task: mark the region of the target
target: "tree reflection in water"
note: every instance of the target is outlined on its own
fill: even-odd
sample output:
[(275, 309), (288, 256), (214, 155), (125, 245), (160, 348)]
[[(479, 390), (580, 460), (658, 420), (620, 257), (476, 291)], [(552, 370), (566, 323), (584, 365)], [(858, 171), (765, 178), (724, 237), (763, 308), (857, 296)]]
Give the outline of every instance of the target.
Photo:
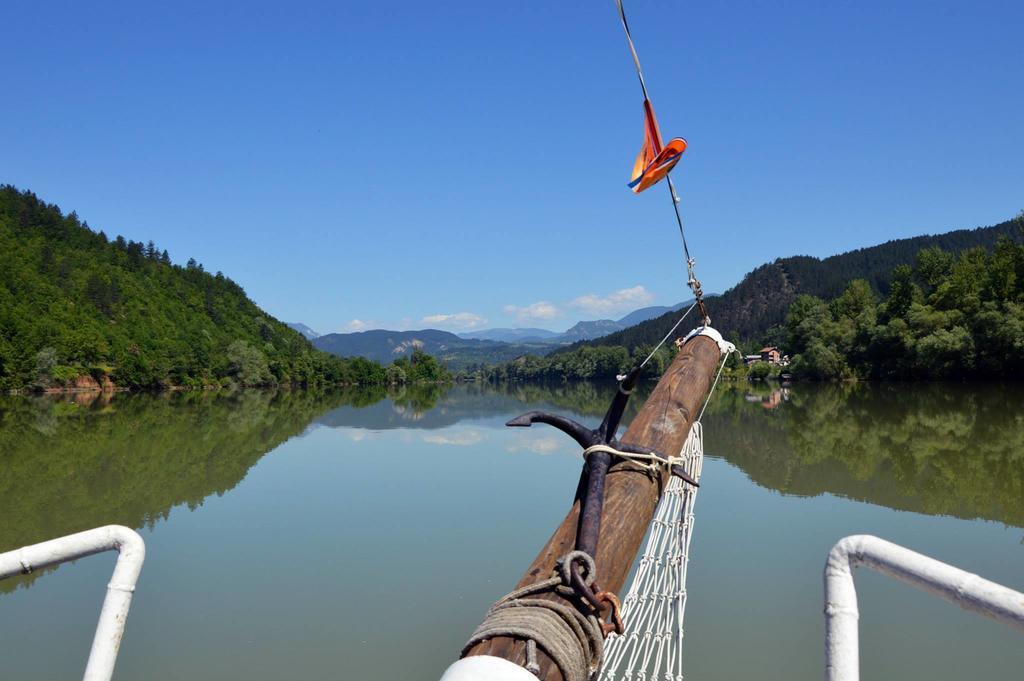
[[(0, 551), (109, 523), (149, 527), (180, 505), (195, 509), (211, 494), (223, 495), (237, 485), (261, 457), (314, 424), (330, 427), (443, 429), (466, 419), (492, 419), (494, 427), (528, 409), (556, 410), (596, 425), (614, 394), (615, 384), (413, 386), (390, 392), (382, 387), (335, 392), (305, 391), (83, 395), (61, 398), (0, 397)], [(829, 493), (902, 510), (991, 520), (1024, 528), (1024, 391), (1019, 386), (944, 384), (827, 385), (727, 384), (720, 384), (704, 418), (708, 453), (741, 468), (757, 484), (791, 495), (811, 496)], [(653, 388), (653, 380), (639, 388), (626, 416), (627, 423)], [(10, 590), (35, 578), (0, 581), (0, 590)]]
[[(1024, 527), (1024, 389), (1017, 385), (959, 384), (798, 384), (772, 399), (769, 387), (752, 404), (748, 386), (720, 388), (704, 417), (709, 454), (720, 456), (745, 471), (755, 483), (788, 494), (811, 496), (828, 493), (903, 510), (971, 519), (978, 518)], [(772, 410), (762, 408), (767, 404), (779, 407)]]
[[(166, 518), (173, 507), (183, 504), (194, 510), (211, 494), (221, 495), (235, 487), (260, 458), (293, 436), (299, 435), (321, 414), (344, 405), (358, 408), (377, 403), (390, 395), (382, 388), (336, 392), (304, 391), (173, 392), (158, 394), (79, 394), (63, 397), (0, 397), (0, 551), (111, 523), (139, 528)], [(392, 395), (394, 405), (425, 413), (433, 407), (441, 392), (431, 385), (427, 390), (406, 389)], [(0, 593), (33, 580), (36, 575), (0, 582)]]

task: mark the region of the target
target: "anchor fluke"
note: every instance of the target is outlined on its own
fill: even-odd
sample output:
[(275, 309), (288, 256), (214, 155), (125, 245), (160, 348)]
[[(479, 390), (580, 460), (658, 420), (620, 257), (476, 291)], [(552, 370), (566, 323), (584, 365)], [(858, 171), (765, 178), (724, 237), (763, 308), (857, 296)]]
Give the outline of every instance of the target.
[(528, 427), (532, 425), (533, 421), (531, 417), (533, 411), (516, 417), (508, 421), (505, 425), (508, 427)]
[(595, 431), (565, 417), (559, 415), (541, 411), (532, 411), (521, 415), (507, 422), (506, 426), (517, 427), (528, 427), (535, 423), (543, 423), (554, 427), (562, 431), (574, 439), (581, 447), (586, 448), (599, 442), (598, 435)]

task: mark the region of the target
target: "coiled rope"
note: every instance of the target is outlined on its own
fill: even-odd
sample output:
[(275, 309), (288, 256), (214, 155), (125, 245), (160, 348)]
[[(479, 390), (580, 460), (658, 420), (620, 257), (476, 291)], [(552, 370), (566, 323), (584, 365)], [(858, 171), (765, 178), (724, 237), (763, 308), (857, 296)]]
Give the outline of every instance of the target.
[(588, 588), (594, 584), (596, 569), (592, 556), (580, 551), (573, 551), (560, 559), (549, 578), (513, 591), (496, 602), (463, 648), (462, 657), (476, 644), (495, 637), (506, 636), (525, 640), (527, 644), (527, 670), (536, 675), (540, 671), (536, 656), (536, 648), (542, 649), (560, 670), (565, 681), (588, 681), (596, 676), (603, 657), (604, 634), (597, 614), (584, 614), (581, 608), (555, 601), (538, 598), (542, 594), (554, 592), (577, 603), (583, 599), (573, 586), (571, 571), (580, 561), (585, 565), (584, 583)]

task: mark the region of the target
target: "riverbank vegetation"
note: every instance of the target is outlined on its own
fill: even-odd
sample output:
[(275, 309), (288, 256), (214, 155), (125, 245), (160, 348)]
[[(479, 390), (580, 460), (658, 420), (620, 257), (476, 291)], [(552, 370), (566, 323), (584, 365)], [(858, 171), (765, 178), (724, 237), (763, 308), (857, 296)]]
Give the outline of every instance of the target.
[(830, 301), (803, 295), (791, 305), (786, 322), (787, 351), (793, 356), (791, 371), (796, 378), (827, 380), (853, 378), (909, 380), (972, 379), (1024, 379), (1024, 247), (1004, 238), (989, 252), (979, 247), (955, 254), (934, 247), (920, 251), (913, 266), (903, 265), (894, 268), (888, 293), (880, 299), (866, 280), (852, 280), (844, 293)]
[[(642, 362), (654, 348), (642, 344), (632, 350), (619, 346), (582, 346), (568, 352), (551, 354), (546, 356), (525, 355), (505, 364), (486, 368), (472, 375), (493, 382), (514, 381), (586, 380), (613, 378)], [(647, 366), (647, 374), (657, 376), (664, 372), (674, 356), (674, 350), (668, 343), (652, 356)]]
[(94, 231), (73, 212), (67, 215), (30, 192), (0, 185), (0, 390), (40, 390), (70, 388), (142, 388), (300, 385), (375, 384), (446, 380), (447, 372), (432, 359), (413, 358), (389, 371), (377, 363), (361, 358), (339, 358), (316, 349), (303, 336), (260, 309), (238, 284), (219, 272), (210, 273), (191, 258), (184, 266), (172, 263), (169, 253), (151, 241), (145, 244)]
[(726, 458), (762, 487), (801, 497), (829, 494), (903, 510), (969, 519), (980, 518), (1017, 527), (1024, 527), (1024, 434), (1018, 410), (1024, 398), (1020, 385), (992, 383), (961, 384), (937, 383), (845, 383), (798, 384), (787, 390), (770, 384), (745, 385), (732, 383), (719, 386), (704, 415), (705, 435)]

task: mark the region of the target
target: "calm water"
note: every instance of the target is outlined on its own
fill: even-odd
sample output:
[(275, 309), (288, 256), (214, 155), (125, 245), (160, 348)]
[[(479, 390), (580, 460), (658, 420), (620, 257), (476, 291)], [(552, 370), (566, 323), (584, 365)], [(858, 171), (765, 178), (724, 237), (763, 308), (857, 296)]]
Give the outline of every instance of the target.
[[(504, 420), (532, 408), (553, 408), (593, 422), (600, 416), (612, 392), (584, 385), (565, 388), (477, 389), (403, 393), (120, 396), (94, 402), (0, 397), (0, 551), (110, 522), (140, 528), (148, 551), (116, 677), (123, 680), (437, 679), (491, 603), (512, 586), (567, 509), (582, 462), (568, 439), (550, 429), (504, 429)], [(879, 535), (1024, 591), (1024, 393), (1019, 387), (962, 385), (825, 387), (800, 385), (785, 391), (721, 388), (705, 417), (707, 451), (690, 567), (685, 658), (688, 679), (820, 679), (823, 667), (821, 570), (827, 551), (839, 537), (857, 532)], [(864, 679), (1008, 679), (1024, 675), (1024, 639), (1019, 634), (864, 571), (857, 577), (862, 611), (861, 648)], [(114, 557), (111, 553), (0, 585), (0, 679), (69, 679), (80, 677)]]

